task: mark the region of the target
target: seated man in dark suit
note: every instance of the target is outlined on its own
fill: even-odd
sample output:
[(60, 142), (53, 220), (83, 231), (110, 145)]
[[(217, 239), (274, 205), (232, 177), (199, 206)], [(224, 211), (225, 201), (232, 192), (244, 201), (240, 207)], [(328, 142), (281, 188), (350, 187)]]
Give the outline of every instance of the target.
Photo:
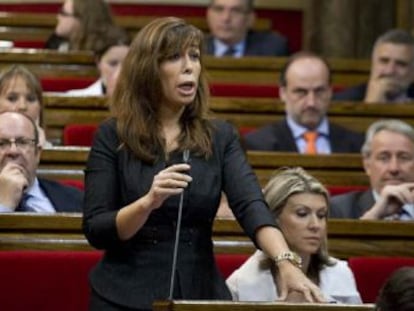
[(278, 34), (270, 32), (257, 32), (250, 30), (254, 22), (255, 16), (253, 8), (253, 0), (211, 0), (207, 10), (207, 20), (211, 34), (206, 37), (206, 53), (217, 57), (226, 56), (238, 57), (245, 56), (284, 56), (288, 54), (287, 39)]
[(384, 219), (414, 220), (414, 129), (408, 124), (399, 120), (390, 119), (377, 121), (370, 126), (366, 134), (366, 139), (362, 149), (363, 164), (370, 181), (370, 189), (366, 191), (358, 191), (331, 197), (331, 217), (336, 218)]
[(375, 42), (372, 54), (371, 63), (371, 71), (368, 83), (356, 86), (342, 91), (334, 95), (334, 100), (363, 101), (369, 103), (377, 103), (400, 102), (412, 101), (414, 98), (414, 87), (413, 83), (414, 75), (414, 38), (409, 32), (399, 29), (393, 29), (380, 36)]
[(282, 70), (280, 76), (280, 97), (285, 104), (286, 118), (266, 126), (245, 135), (244, 140), (245, 147), (250, 150), (277, 151), (288, 151), (292, 152), (325, 154), (336, 153), (359, 152), (363, 141), (363, 134), (357, 133), (329, 122), (327, 114), (332, 94), (330, 69), (325, 60), (312, 52), (300, 52), (291, 56)]
[(38, 212), (43, 213), (66, 212), (81, 212), (82, 193), (77, 189), (54, 182), (36, 177), (36, 172), (40, 158), (41, 150), (39, 143), (39, 134), (35, 122), (28, 116), (18, 112), (4, 112), (0, 114), (0, 212)]

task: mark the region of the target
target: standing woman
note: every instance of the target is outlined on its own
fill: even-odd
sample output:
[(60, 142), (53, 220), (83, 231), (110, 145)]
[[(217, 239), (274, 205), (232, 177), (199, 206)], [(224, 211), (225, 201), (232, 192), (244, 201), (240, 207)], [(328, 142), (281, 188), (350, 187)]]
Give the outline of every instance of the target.
[[(94, 139), (85, 173), (85, 194), (83, 221), (83, 229), (88, 240), (94, 247), (105, 250), (103, 258), (91, 272), (90, 279), (92, 290), (90, 310), (151, 310), (153, 301), (169, 297), (175, 233), (181, 193), (183, 197), (182, 217), (173, 299), (232, 299), (215, 263), (213, 251), (212, 228), (222, 191), (226, 193), (230, 207), (246, 233), (269, 257), (277, 259), (280, 275), (281, 300), (286, 298), (288, 291), (295, 290), (304, 293), (308, 301), (323, 301), (321, 292), (290, 260), (283, 260), (289, 249), (266, 204), (254, 173), (248, 163), (239, 142), (237, 132), (228, 122), (208, 119), (208, 91), (201, 56), (203, 33), (181, 19), (170, 17), (156, 19), (144, 27), (135, 38), (124, 61), (112, 99), (111, 109), (113, 118), (101, 124)], [(188, 162), (183, 159), (188, 150), (190, 154)]]
[(102, 35), (106, 32), (108, 27), (114, 25), (113, 17), (109, 4), (104, 0), (65, 0), (57, 16), (57, 22), (54, 33), (49, 38), (45, 44), (45, 49), (56, 49), (61, 51), (76, 50), (94, 50), (95, 46), (101, 39)]

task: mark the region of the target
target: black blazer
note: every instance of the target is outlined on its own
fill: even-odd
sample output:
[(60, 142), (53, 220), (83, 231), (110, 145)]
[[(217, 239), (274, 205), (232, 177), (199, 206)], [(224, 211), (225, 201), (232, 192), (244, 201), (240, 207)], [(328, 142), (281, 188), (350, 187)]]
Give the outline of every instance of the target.
[(360, 218), (363, 214), (375, 204), (375, 201), (372, 193), (372, 189), (364, 191), (357, 191), (343, 194), (332, 197), (330, 203), (330, 218), (351, 218), (356, 219)]
[(79, 190), (74, 187), (63, 185), (61, 183), (49, 180), (38, 178), (40, 187), (45, 193), (51, 202), (57, 213), (58, 212), (82, 212), (83, 192)]
[[(276, 151), (295, 152), (299, 152), (296, 145), (295, 140), (287, 122), (286, 117), (282, 120), (271, 124), (249, 133), (245, 135), (243, 140), (245, 148), (249, 150)], [(332, 153), (359, 153), (363, 143), (364, 138), (363, 134), (358, 133), (351, 131), (333, 123), (329, 123), (329, 139), (331, 146)]]
[[(129, 241), (120, 241), (114, 220), (119, 209), (145, 195), (150, 189), (154, 176), (167, 165), (162, 159), (153, 164), (144, 162), (136, 158), (125, 148), (120, 149), (114, 119), (105, 122), (99, 127), (90, 152), (85, 173), (85, 193), (83, 226), (86, 237), (92, 245), (105, 250), (104, 257), (93, 270), (90, 276), (91, 285), (98, 294), (106, 299), (131, 308), (151, 309), (152, 302), (156, 299), (164, 299), (168, 297), (171, 272), (175, 227), (180, 196), (174, 196), (167, 199), (160, 208), (153, 211), (142, 228)], [(213, 134), (213, 154), (209, 159), (191, 154), (190, 160), (192, 181), (184, 193), (182, 224), (177, 265), (174, 299), (232, 299), (215, 263), (211, 238), (213, 221), (219, 205), (222, 190), (226, 193), (233, 212), (248, 236), (254, 240), (256, 229), (264, 225), (275, 225), (272, 217), (263, 198), (260, 186), (251, 168), (239, 143), (237, 131), (228, 123), (217, 120)], [(177, 152), (171, 155), (171, 162), (181, 162), (182, 154)]]
[[(333, 98), (333, 100), (344, 101), (360, 101), (364, 100), (367, 88), (367, 83), (363, 84), (348, 88), (336, 93), (334, 93)], [(411, 84), (407, 90), (407, 97), (409, 98), (413, 98), (414, 100), (414, 84)]]
[[(245, 49), (244, 56), (287, 56), (289, 53), (288, 48), (287, 39), (279, 34), (271, 32), (261, 32), (249, 31), (246, 38), (246, 44)], [(214, 36), (208, 35), (205, 42), (206, 48), (206, 54), (210, 55), (214, 55)]]

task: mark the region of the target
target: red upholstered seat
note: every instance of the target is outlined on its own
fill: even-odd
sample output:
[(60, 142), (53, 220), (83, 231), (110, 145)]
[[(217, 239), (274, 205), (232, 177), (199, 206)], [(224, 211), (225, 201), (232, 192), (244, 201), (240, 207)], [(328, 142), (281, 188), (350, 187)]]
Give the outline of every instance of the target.
[(97, 129), (97, 124), (69, 124), (64, 127), (63, 133), (63, 145), (70, 146), (91, 146), (95, 132)]
[(78, 188), (78, 189), (83, 191), (84, 189), (84, 184), (83, 180), (69, 179), (65, 179), (63, 180), (59, 180), (59, 182), (65, 185), (66, 185)]
[(39, 49), (43, 49), (45, 45), (45, 42), (41, 41), (31, 40), (13, 40), (14, 48), (30, 48)]
[(74, 89), (80, 89), (85, 88), (89, 86), (95, 82), (97, 78), (95, 77), (41, 77), (41, 84), (44, 92), (63, 92)]
[(266, 84), (258, 85), (246, 84), (224, 83), (210, 83), (210, 91), (212, 96), (231, 97), (245, 97), (268, 98), (277, 98), (279, 95), (279, 90), (276, 82), (273, 84)]
[(329, 191), (331, 196), (338, 195), (354, 191), (364, 191), (368, 189), (369, 187), (370, 186), (360, 185), (343, 185), (339, 186), (327, 186), (327, 188)]
[(375, 302), (378, 293), (387, 278), (397, 269), (404, 266), (414, 266), (414, 258), (404, 257), (353, 257), (348, 259), (349, 265), (354, 274), (359, 292), (364, 303), (371, 303)]
[[(91, 269), (103, 255), (101, 251), (66, 251), (60, 250), (52, 251), (19, 250), (17, 251), (0, 251), (0, 309), (10, 311), (40, 310), (45, 311), (86, 311), (88, 307), (90, 289), (89, 288), (88, 275)], [(222, 274), (226, 278), (248, 258), (248, 254), (216, 254), (217, 263)]]
[(216, 261), (219, 269), (222, 275), (225, 279), (228, 277), (238, 268), (249, 258), (250, 254), (215, 254)]
[(80, 311), (84, 311), (88, 310), (89, 292), (88, 273), (101, 257), (101, 252), (97, 251), (34, 251), (25, 250), (21, 251), (0, 251), (0, 299), (1, 310), (14, 311), (32, 310), (53, 311), (71, 311), (75, 310)]

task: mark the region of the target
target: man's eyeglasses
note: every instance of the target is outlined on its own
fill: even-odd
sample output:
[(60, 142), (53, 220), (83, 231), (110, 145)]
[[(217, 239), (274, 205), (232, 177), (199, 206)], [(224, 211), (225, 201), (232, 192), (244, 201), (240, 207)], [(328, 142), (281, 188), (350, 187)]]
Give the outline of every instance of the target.
[(74, 13), (70, 13), (64, 10), (63, 6), (59, 11), (58, 14), (65, 17), (77, 17)]
[(31, 149), (36, 144), (36, 140), (35, 139), (25, 138), (17, 138), (13, 139), (0, 139), (0, 151), (4, 151), (9, 150), (12, 146), (13, 143), (16, 147), (16, 148), (22, 151), (27, 151)]

